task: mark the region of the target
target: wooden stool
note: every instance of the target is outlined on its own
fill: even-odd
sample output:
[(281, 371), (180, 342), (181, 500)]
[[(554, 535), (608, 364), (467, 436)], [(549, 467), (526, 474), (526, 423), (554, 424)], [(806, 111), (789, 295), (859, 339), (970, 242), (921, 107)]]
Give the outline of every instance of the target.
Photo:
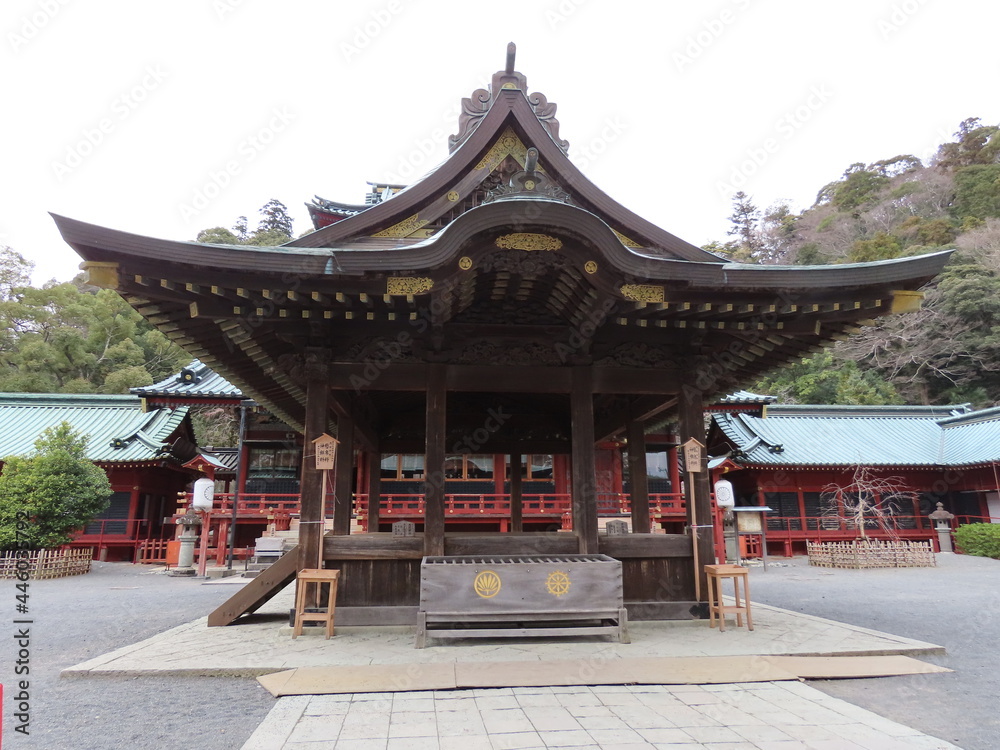
[[(302, 634), (303, 622), (325, 622), (325, 635), (328, 640), (334, 632), (335, 604), (340, 570), (312, 569), (303, 569), (297, 573), (296, 612), (292, 638)], [(321, 584), (329, 584), (329, 591), (327, 604), (325, 611), (315, 612), (306, 612), (307, 604), (309, 600), (308, 593), (310, 585), (316, 585), (315, 594), (318, 601), (320, 596)]]
[[(748, 569), (738, 565), (719, 564), (704, 566), (707, 577), (710, 620), (710, 627), (715, 627), (716, 616), (718, 619), (720, 632), (725, 631), (725, 614), (730, 613), (735, 613), (738, 628), (743, 625), (742, 617), (746, 615), (748, 631), (753, 629), (750, 606), (748, 575)], [(721, 581), (726, 578), (733, 578), (735, 605), (727, 606), (723, 605)], [(740, 583), (742, 578), (744, 589), (741, 604)]]

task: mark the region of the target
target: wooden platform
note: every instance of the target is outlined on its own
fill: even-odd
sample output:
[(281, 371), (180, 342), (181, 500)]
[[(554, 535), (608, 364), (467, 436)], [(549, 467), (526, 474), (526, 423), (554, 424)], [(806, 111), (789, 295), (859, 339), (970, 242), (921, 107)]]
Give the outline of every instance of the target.
[[(323, 537), (325, 567), (342, 571), (337, 606), (340, 622), (353, 625), (386, 624), (381, 614), (415, 612), (420, 600), (420, 564), (423, 557), (424, 541), (421, 532), (412, 537), (398, 537), (386, 532)], [(694, 619), (707, 617), (707, 606), (695, 599), (691, 538), (684, 535), (646, 534), (605, 535), (599, 536), (599, 552), (621, 561), (625, 604), (629, 620)], [(578, 538), (571, 532), (479, 533), (452, 532), (445, 535), (445, 556), (485, 555), (576, 554), (579, 548)], [(244, 613), (252, 612), (295, 578), (297, 553), (290, 552), (209, 616), (209, 626), (230, 624)]]

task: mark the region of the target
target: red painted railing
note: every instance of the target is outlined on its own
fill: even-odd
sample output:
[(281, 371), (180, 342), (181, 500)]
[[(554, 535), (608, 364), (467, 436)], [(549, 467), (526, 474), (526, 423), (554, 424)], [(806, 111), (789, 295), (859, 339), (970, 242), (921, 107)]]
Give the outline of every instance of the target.
[[(267, 493), (239, 493), (239, 500), (237, 504), (237, 514), (265, 514), (279, 513), (286, 514), (299, 512), (300, 497), (298, 493), (291, 494)], [(234, 493), (215, 493), (213, 504), (213, 514), (231, 513)], [(185, 498), (185, 508), (191, 501), (191, 493), (186, 493)]]
[[(506, 516), (510, 514), (510, 495), (506, 493), (450, 493), (445, 495), (446, 515), (463, 514), (472, 514)], [(572, 497), (567, 493), (548, 493), (544, 494), (523, 494), (522, 499), (523, 513), (551, 515), (571, 511)], [(424, 511), (424, 495), (420, 493), (382, 493), (381, 498), (381, 515), (422, 515)], [(683, 497), (680, 493), (651, 493), (650, 498), (650, 510), (652, 515), (682, 515), (686, 512)], [(630, 513), (630, 501), (628, 493), (598, 493), (598, 510), (600, 515), (626, 515)], [(367, 514), (368, 494), (360, 493), (355, 495), (354, 511), (359, 515)]]
[[(504, 521), (510, 519), (510, 495), (506, 493), (450, 493), (445, 495), (445, 518), (473, 521), (478, 518)], [(566, 492), (522, 495), (522, 514), (525, 519), (559, 519), (567, 529), (572, 507), (572, 496)], [(380, 520), (418, 520), (424, 516), (425, 508), (424, 495), (419, 493), (383, 493), (381, 497)], [(652, 493), (650, 497), (650, 515), (654, 523), (666, 519), (683, 519), (686, 511), (683, 496), (678, 493)], [(628, 515), (630, 511), (630, 499), (628, 493), (598, 493), (598, 515)], [(366, 528), (368, 505), (368, 495), (363, 493), (355, 495), (354, 511), (362, 526)]]
[(952, 529), (954, 529), (961, 525), (977, 523), (1000, 523), (1000, 518), (987, 516), (963, 515), (956, 515), (950, 522)]
[(107, 543), (130, 543), (138, 539), (147, 522), (142, 519), (97, 519), (86, 524), (84, 530), (75, 534), (72, 542), (73, 546), (95, 546), (100, 547)]
[[(445, 516), (475, 516), (508, 517), (510, 513), (510, 500), (508, 494), (496, 493), (453, 493), (445, 495)], [(398, 494), (382, 493), (381, 498), (380, 517), (387, 519), (391, 517), (423, 517), (425, 510), (424, 495), (416, 493)], [(525, 516), (549, 516), (560, 517), (571, 509), (571, 497), (567, 494), (525, 494), (522, 498), (522, 511)], [(354, 512), (361, 518), (368, 516), (368, 494), (355, 494)]]
[[(777, 517), (768, 513), (766, 519), (768, 534), (785, 532), (790, 533), (806, 533), (819, 531), (832, 533), (841, 532), (851, 535), (851, 539), (858, 535), (858, 525), (851, 520), (828, 516), (809, 516)], [(864, 525), (866, 534), (890, 531), (897, 533), (932, 530), (933, 524), (925, 516), (901, 515), (892, 514), (880, 519), (866, 517)]]
[[(793, 542), (847, 541), (858, 538), (860, 534), (857, 523), (834, 517), (814, 516), (778, 517), (766, 515), (766, 537), (769, 544), (780, 545), (785, 556), (793, 555)], [(880, 522), (875, 519), (866, 519), (864, 534), (873, 539), (897, 538), (905, 540), (932, 540), (934, 536), (933, 524), (925, 516), (892, 515)]]

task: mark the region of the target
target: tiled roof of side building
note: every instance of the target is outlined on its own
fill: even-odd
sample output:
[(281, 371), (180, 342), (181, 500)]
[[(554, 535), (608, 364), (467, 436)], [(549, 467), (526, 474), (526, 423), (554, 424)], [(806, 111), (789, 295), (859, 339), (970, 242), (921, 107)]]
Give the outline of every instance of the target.
[(942, 461), (950, 465), (965, 465), (988, 461), (1000, 461), (1000, 406), (937, 420), (942, 429)]
[(149, 386), (131, 388), (130, 392), (138, 396), (145, 397), (223, 398), (240, 399), (244, 396), (241, 390), (199, 360), (195, 359), (178, 373)]
[[(75, 429), (89, 436), (87, 455), (92, 461), (106, 463), (124, 463), (156, 461), (172, 457), (171, 442), (188, 413), (188, 408), (164, 408), (142, 412), (139, 397), (128, 395), (2, 393), (0, 397), (0, 421), (5, 427), (0, 433), (0, 457), (33, 454), (35, 441), (44, 430), (66, 421)], [(176, 447), (183, 455), (176, 457), (186, 459), (193, 455), (193, 446), (185, 439)]]
[(777, 399), (777, 397), (768, 395), (757, 394), (746, 390), (740, 390), (726, 396), (719, 401), (720, 404), (773, 404)]
[(860, 464), (878, 466), (920, 466), (967, 465), (1000, 459), (1000, 408), (973, 412), (965, 404), (956, 406), (770, 406), (766, 417), (739, 413), (714, 414), (715, 424), (737, 448), (736, 460), (746, 464), (794, 466), (846, 466)]

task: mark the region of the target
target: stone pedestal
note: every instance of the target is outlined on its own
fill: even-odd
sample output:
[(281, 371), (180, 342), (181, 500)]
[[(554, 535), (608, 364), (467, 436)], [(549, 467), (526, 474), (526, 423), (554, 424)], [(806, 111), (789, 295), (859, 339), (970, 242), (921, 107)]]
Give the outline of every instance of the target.
[(195, 576), (196, 572), (194, 565), (194, 550), (197, 539), (197, 526), (201, 524), (201, 520), (189, 509), (182, 518), (178, 519), (178, 523), (182, 526), (182, 532), (179, 536), (180, 546), (177, 566), (168, 572), (170, 576), (181, 577)]
[(938, 502), (935, 511), (928, 516), (935, 524), (935, 528), (938, 538), (940, 553), (954, 553), (951, 535), (951, 528), (950, 523), (954, 515), (944, 510), (942, 502)]

